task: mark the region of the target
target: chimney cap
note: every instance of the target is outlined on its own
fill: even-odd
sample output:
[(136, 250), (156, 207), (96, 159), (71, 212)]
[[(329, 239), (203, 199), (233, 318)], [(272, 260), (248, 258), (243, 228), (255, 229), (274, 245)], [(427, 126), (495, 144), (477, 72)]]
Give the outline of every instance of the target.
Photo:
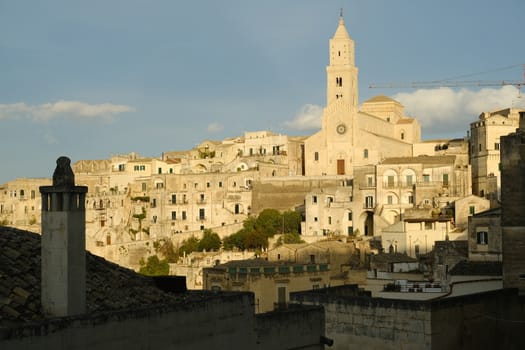
[(53, 174), (53, 186), (41, 186), (40, 189), (41, 192), (77, 192), (81, 193), (83, 192), (87, 192), (87, 186), (75, 186), (75, 177), (73, 171), (71, 167), (71, 159), (65, 156), (60, 156), (56, 161), (57, 166), (56, 167)]

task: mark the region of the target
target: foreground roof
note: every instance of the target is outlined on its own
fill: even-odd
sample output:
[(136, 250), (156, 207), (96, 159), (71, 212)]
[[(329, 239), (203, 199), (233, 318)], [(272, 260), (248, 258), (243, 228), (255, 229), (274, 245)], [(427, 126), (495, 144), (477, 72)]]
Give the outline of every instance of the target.
[[(0, 327), (14, 325), (25, 322), (42, 320), (47, 318), (42, 309), (40, 300), (41, 292), (41, 268), (40, 235), (30, 232), (0, 225)], [(87, 312), (91, 313), (99, 311), (113, 311), (134, 308), (141, 308), (154, 305), (178, 303), (193, 300), (201, 300), (206, 294), (184, 293), (176, 294), (164, 292), (156, 287), (153, 278), (140, 275), (131, 270), (119, 266), (104, 259), (86, 252), (86, 282)]]

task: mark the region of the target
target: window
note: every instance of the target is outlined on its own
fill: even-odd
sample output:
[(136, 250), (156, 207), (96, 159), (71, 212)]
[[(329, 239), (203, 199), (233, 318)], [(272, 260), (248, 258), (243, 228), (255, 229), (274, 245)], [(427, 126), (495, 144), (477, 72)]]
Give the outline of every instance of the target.
[(482, 245), (487, 245), (488, 243), (488, 232), (486, 231), (478, 231), (477, 234), (477, 244)]
[(394, 187), (395, 179), (393, 175), (389, 175), (387, 178), (387, 186), (390, 188)]
[(328, 218), (328, 224), (331, 225), (332, 223), (332, 218), (330, 215)]
[(162, 169), (160, 166), (158, 169), (158, 174), (162, 174)]
[(207, 189), (208, 188), (211, 186), (210, 182), (207, 182), (206, 185)]
[(405, 181), (406, 179), (406, 185), (408, 186), (412, 186), (413, 184), (413, 175), (406, 175)]
[(314, 161), (318, 161), (319, 159), (319, 154), (320, 153), (316, 152), (314, 154)]
[(368, 153), (368, 149), (364, 149), (363, 153), (363, 157), (366, 159), (367, 159), (369, 155)]
[(373, 176), (369, 175), (367, 177), (367, 186), (369, 187), (373, 187)]
[(205, 218), (205, 210), (204, 208), (200, 208), (199, 211), (199, 220), (204, 220)]
[(352, 221), (352, 212), (348, 212), (348, 221)]
[(171, 218), (172, 220), (176, 220), (177, 215), (176, 211), (172, 211), (171, 214)]
[(146, 183), (142, 183), (141, 186), (143, 192), (146, 191), (147, 191), (147, 184)]
[(400, 136), (401, 140), (404, 140), (405, 136), (405, 135), (402, 131)]
[(410, 204), (414, 204), (414, 196), (411, 194), (409, 194), (408, 197), (408, 203)]
[(218, 186), (221, 187), (222, 187), (222, 181), (219, 181)]
[(35, 190), (31, 190), (31, 196), (30, 194), (31, 198), (31, 199), (35, 199)]
[(349, 226), (348, 225), (347, 230), (348, 235), (353, 235), (353, 226)]
[(500, 144), (499, 143), (495, 143), (494, 145), (494, 149), (497, 150), (501, 149), (500, 148)]
[(177, 196), (176, 194), (172, 194), (171, 200), (172, 204), (176, 204), (177, 202)]
[(125, 164), (119, 164), (118, 167), (118, 171), (124, 171), (125, 169)]
[(183, 194), (183, 202), (184, 204), (187, 203), (187, 199), (186, 194)]
[(315, 196), (312, 196), (312, 203), (315, 204), (317, 203), (317, 196), (313, 195)]
[(475, 213), (475, 206), (470, 206), (469, 209), (469, 215), (474, 215)]
[(234, 212), (235, 214), (239, 214), (240, 210), (240, 206), (239, 204), (235, 204), (234, 208)]
[(374, 199), (373, 196), (366, 196), (365, 199), (365, 208), (373, 208), (374, 203)]
[(448, 186), (449, 182), (449, 178), (448, 174), (443, 174), (443, 184), (444, 186)]
[(182, 220), (186, 220), (187, 218), (186, 211), (182, 211), (181, 217), (182, 215)]
[(156, 188), (158, 189), (162, 189), (164, 187), (163, 184), (164, 183), (156, 183)]
[(194, 188), (197, 188), (198, 187), (198, 183), (194, 183)]
[(393, 197), (392, 195), (388, 195), (387, 198), (387, 204), (391, 204), (389, 205), (393, 204)]
[(315, 264), (315, 255), (311, 254), (313, 255), (310, 255), (310, 262), (311, 264)]
[(425, 230), (432, 230), (433, 226), (433, 223), (431, 222), (425, 222), (424, 225)]
[(318, 220), (318, 218), (316, 217), (314, 217), (314, 222), (317, 222)]
[(430, 175), (428, 174), (423, 174), (423, 182), (425, 183), (429, 183), (430, 181)]
[(332, 202), (333, 204), (334, 198), (333, 197), (327, 197), (327, 203), (329, 206)]
[[(342, 87), (342, 79), (343, 81), (342, 77), (336, 77), (336, 84), (338, 87)], [(340, 51), (339, 54), (340, 56)]]
[(153, 198), (151, 203), (151, 207), (154, 208), (156, 208), (156, 200), (157, 199)]

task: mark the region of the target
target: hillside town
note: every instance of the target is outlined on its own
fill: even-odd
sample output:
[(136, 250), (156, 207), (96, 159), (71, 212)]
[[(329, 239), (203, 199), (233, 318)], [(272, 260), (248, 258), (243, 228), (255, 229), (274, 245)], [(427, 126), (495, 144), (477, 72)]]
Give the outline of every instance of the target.
[[(0, 347), (32, 349), (64, 343), (85, 350), (72, 339), (83, 332), (103, 333), (101, 344), (112, 343), (109, 330), (115, 327), (116, 337), (124, 338), (124, 331), (113, 324), (105, 327), (101, 318), (70, 319), (74, 315), (106, 310), (111, 323), (121, 317), (122, 327), (130, 327), (147, 339), (155, 338), (155, 332), (148, 333), (139, 323), (149, 315), (144, 310), (131, 317), (137, 305), (154, 305), (161, 300), (166, 304), (154, 322), (159, 328), (159, 339), (140, 342), (149, 348), (167, 348), (162, 341), (203, 350), (217, 343), (226, 348), (229, 337), (236, 337), (239, 343), (229, 348), (323, 348), (346, 349), (356, 347), (390, 349), (470, 349), (494, 346), (516, 350), (524, 345), (521, 334), (525, 328), (525, 222), (521, 211), (525, 205), (525, 172), (522, 148), (525, 129), (525, 110), (515, 107), (483, 112), (465, 128), (464, 138), (422, 140), (419, 120), (406, 115), (402, 104), (383, 94), (359, 103), (355, 46), (341, 13), (334, 35), (330, 38), (325, 107), (320, 130), (312, 135), (291, 136), (266, 130), (252, 131), (222, 140), (204, 140), (190, 150), (159, 150), (159, 157), (144, 157), (134, 152), (93, 160), (70, 160), (74, 183), (68, 182), (69, 163), (60, 157), (53, 178), (18, 178), (0, 186)], [(63, 301), (42, 300), (43, 313), (35, 296), (52, 299), (53, 277), (36, 289), (8, 277), (20, 263), (30, 265), (31, 254), (38, 254), (42, 234), (42, 276), (75, 274), (70, 286), (80, 285), (79, 295), (88, 294), (87, 303), (71, 297), (71, 304), (57, 312), (53, 307)], [(87, 253), (69, 272), (52, 265), (47, 273), (44, 268), (59, 245), (44, 248), (45, 233), (74, 227), (85, 232), (85, 241), (67, 243)], [(184, 291), (177, 294), (157, 290), (143, 274), (184, 279)], [(49, 324), (42, 334), (26, 322), (46, 320), (45, 314), (69, 318), (68, 325)], [(164, 321), (181, 328), (189, 318), (193, 344), (186, 335), (160, 326)], [(133, 348), (138, 336), (113, 343)], [(39, 272), (23, 270), (21, 280), (35, 279)], [(125, 288), (130, 295), (108, 297), (115, 288)], [(210, 335), (203, 328), (222, 324)], [(54, 215), (60, 212), (72, 214), (70, 220)], [(34, 253), (18, 251), (28, 244)], [(215, 320), (231, 319), (231, 327)], [(97, 298), (92, 295), (98, 287), (104, 289)], [(279, 328), (295, 336), (284, 337)]]

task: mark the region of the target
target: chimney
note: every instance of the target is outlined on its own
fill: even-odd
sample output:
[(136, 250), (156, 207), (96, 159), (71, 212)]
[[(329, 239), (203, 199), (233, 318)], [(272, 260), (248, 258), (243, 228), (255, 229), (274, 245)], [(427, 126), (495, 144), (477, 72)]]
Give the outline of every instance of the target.
[(85, 198), (87, 190), (87, 186), (75, 186), (74, 175), (70, 165), (71, 162), (69, 158), (62, 156), (56, 160), (57, 165), (53, 175), (53, 186), (40, 186), (42, 202), (41, 271), (41, 301), (44, 313), (55, 316), (66, 316), (85, 313), (86, 309), (86, 273), (85, 250)]

